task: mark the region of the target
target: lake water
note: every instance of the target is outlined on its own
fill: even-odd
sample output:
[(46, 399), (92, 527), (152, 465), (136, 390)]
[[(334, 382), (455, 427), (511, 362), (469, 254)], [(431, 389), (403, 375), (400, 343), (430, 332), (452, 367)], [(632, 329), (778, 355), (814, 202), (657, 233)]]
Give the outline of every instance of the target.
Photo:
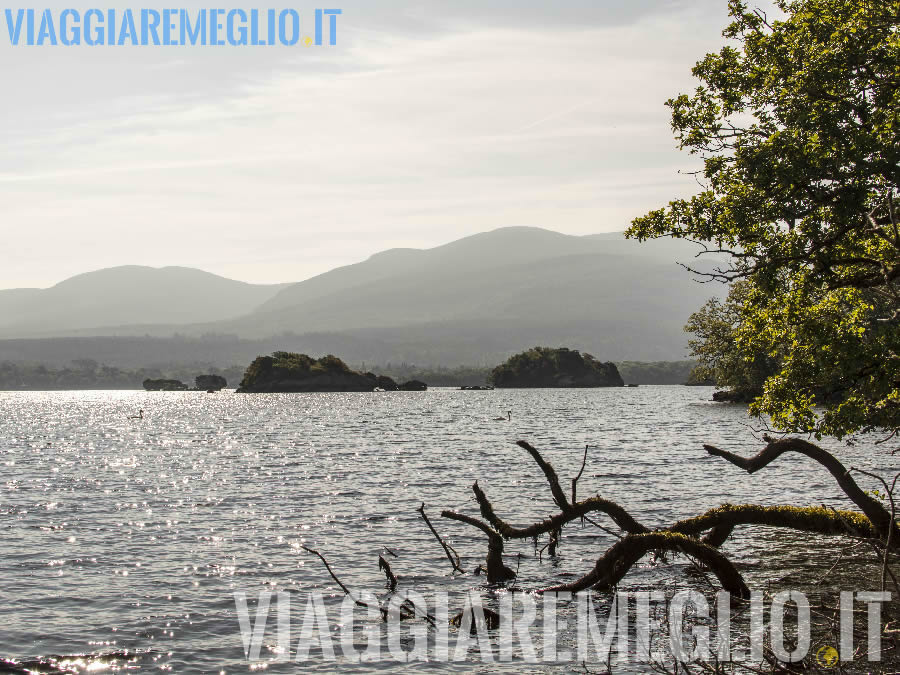
[[(446, 507), (479, 516), (469, 487), (477, 479), (505, 519), (521, 526), (555, 512), (544, 477), (515, 440), (528, 439), (556, 468), (565, 486), (579, 470), (585, 445), (592, 445), (578, 496), (600, 494), (621, 504), (647, 526), (661, 526), (726, 502), (851, 506), (827, 472), (803, 458), (788, 456), (754, 476), (706, 455), (701, 444), (709, 442), (748, 456), (758, 451), (744, 407), (709, 403), (710, 388), (644, 386), (632, 389), (464, 391), (436, 389), (423, 393), (264, 395), (120, 392), (0, 393), (0, 523), (4, 548), (0, 563), (0, 657), (18, 659), (130, 649), (141, 652), (132, 668), (180, 673), (249, 672), (252, 666), (245, 658), (233, 593), (244, 590), (253, 599), (260, 590), (328, 591), (329, 614), (344, 597), (318, 559), (298, 548), (299, 543), (320, 549), (349, 588), (385, 594), (384, 579), (376, 563), (384, 545), (399, 556), (390, 560), (402, 586), (423, 592), (479, 590), (489, 604), (498, 596), (479, 576), (452, 574), (444, 554), (415, 511), (423, 501), (436, 528), (454, 544), (469, 571), (484, 559), (485, 537), (470, 527), (439, 518)], [(835, 548), (822, 540), (798, 546), (798, 539), (773, 530), (740, 531), (725, 547), (754, 588), (782, 580), (791, 570), (829, 568)], [(537, 559), (530, 540), (507, 543), (507, 564), (519, 570), (518, 586), (529, 589), (582, 576), (616, 539), (595, 527), (567, 527), (558, 557)], [(624, 579), (624, 588), (647, 588), (663, 583), (694, 584), (684, 560), (676, 558), (663, 565), (640, 564)], [(864, 442), (851, 447), (831, 443), (844, 463), (886, 473), (895, 466), (886, 447)], [(384, 670), (402, 666), (384, 661), (346, 668)], [(267, 672), (296, 672), (296, 665), (271, 663)], [(341, 664), (312, 661), (307, 667), (328, 671)], [(511, 423), (492, 419), (512, 409)], [(145, 410), (144, 420), (127, 420), (140, 409)]]

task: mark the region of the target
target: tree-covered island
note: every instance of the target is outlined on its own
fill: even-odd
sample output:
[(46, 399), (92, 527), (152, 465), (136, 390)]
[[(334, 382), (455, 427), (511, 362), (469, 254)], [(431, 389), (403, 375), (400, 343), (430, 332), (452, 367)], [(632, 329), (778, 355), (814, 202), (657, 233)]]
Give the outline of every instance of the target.
[(330, 355), (315, 359), (305, 354), (279, 351), (269, 356), (258, 356), (247, 369), (238, 389), (238, 393), (292, 393), (315, 392), (370, 392), (378, 390), (391, 391), (405, 390), (414, 391), (423, 391), (428, 388), (424, 382), (412, 381), (399, 385), (390, 377), (376, 375), (370, 372), (362, 373), (352, 370), (338, 357)]
[(563, 388), (625, 386), (615, 364), (597, 361), (592, 355), (566, 348), (536, 347), (511, 357), (504, 363), (494, 368), (489, 377), (491, 383), (497, 388)]

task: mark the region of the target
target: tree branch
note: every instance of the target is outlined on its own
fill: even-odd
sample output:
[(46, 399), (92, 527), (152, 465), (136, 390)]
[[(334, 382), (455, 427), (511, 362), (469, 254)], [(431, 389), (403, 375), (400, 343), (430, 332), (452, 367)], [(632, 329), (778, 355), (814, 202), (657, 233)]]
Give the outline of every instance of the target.
[[(862, 514), (852, 511), (833, 511), (822, 507), (764, 506), (752, 504), (735, 505), (726, 503), (699, 516), (679, 521), (668, 527), (668, 531), (694, 536), (711, 529), (711, 533), (703, 541), (715, 547), (721, 546), (736, 526), (747, 525), (759, 525), (782, 528), (787, 528), (824, 535), (843, 535), (852, 534), (864, 537), (878, 538), (878, 532), (870, 520)], [(848, 523), (852, 525), (852, 531), (848, 531)]]
[(653, 532), (651, 533), (629, 535), (616, 543), (599, 559), (591, 572), (572, 583), (541, 589), (539, 593), (564, 592), (577, 592), (588, 588), (608, 589), (618, 584), (632, 566), (650, 551), (665, 550), (684, 553), (707, 565), (716, 576), (724, 589), (733, 595), (742, 598), (749, 598), (750, 592), (742, 577), (731, 562), (715, 548), (686, 535), (668, 532)]
[(465, 523), (479, 529), (488, 536), (488, 550), (486, 560), (488, 582), (492, 584), (506, 582), (516, 577), (515, 573), (503, 563), (502, 557), (504, 545), (502, 536), (487, 524), (475, 518), (448, 510), (441, 512), (442, 517)]
[[(423, 502), (417, 511), (419, 512), (429, 529), (441, 545), (449, 561), (450, 561), (454, 571), (464, 572), (460, 564), (460, 560), (459, 556), (454, 549), (442, 539), (431, 523), (425, 512), (425, 504)], [(452, 550), (453, 555), (450, 554)]]
[(856, 504), (875, 526), (880, 534), (886, 538), (889, 532), (894, 531), (895, 541), (900, 541), (900, 534), (888, 511), (876, 500), (866, 494), (849, 474), (846, 468), (829, 452), (813, 444), (798, 438), (787, 438), (773, 441), (767, 437), (768, 445), (754, 457), (744, 458), (710, 445), (703, 445), (710, 455), (721, 457), (752, 474), (765, 467), (786, 452), (795, 452), (806, 456), (818, 462), (828, 470), (851, 501)]
[(569, 510), (523, 528), (518, 528), (507, 523), (497, 516), (490, 501), (476, 482), (472, 487), (482, 515), (505, 539), (520, 539), (538, 536), (558, 529), (567, 523), (593, 512), (606, 513), (625, 532), (638, 534), (650, 531), (634, 519), (625, 509), (614, 502), (602, 498), (598, 496), (587, 499), (572, 506)]
[(549, 484), (555, 503), (564, 511), (568, 511), (571, 507), (560, 485), (558, 477), (552, 465), (545, 461), (538, 450), (522, 439), (516, 443), (528, 452), (538, 465), (544, 474)]

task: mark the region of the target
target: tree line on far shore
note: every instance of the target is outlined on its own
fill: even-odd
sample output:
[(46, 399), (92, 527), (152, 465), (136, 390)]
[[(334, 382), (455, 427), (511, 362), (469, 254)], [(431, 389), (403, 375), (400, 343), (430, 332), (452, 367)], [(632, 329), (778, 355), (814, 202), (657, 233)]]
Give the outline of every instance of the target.
[[(198, 373), (223, 376), (230, 384), (241, 382), (246, 367), (238, 365), (222, 368), (203, 363), (187, 364), (166, 364), (155, 367), (130, 369), (102, 364), (90, 359), (79, 359), (64, 367), (52, 367), (45, 364), (0, 362), (0, 390), (55, 390), (102, 389), (141, 390), (145, 380), (160, 380), (165, 379), (193, 382)], [(388, 363), (381, 367), (363, 366), (363, 370), (372, 368), (398, 381), (421, 380), (432, 386), (461, 386), (486, 384), (492, 368), (488, 366), (432, 367)], [(697, 365), (695, 361), (655, 362), (624, 361), (616, 364), (625, 382), (631, 384), (691, 384), (691, 371)]]
[(0, 390), (141, 390), (145, 380), (177, 380), (193, 383), (198, 374), (218, 375), (230, 382), (239, 382), (244, 370), (241, 366), (219, 368), (206, 364), (167, 365), (134, 369), (126, 369), (99, 363), (89, 359), (80, 359), (63, 368), (55, 368), (39, 363), (22, 363), (0, 362)]

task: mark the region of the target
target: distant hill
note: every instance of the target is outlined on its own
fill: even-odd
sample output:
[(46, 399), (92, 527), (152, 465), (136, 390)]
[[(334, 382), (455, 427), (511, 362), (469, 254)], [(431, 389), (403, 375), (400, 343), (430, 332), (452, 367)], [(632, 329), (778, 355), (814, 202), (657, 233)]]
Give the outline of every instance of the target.
[[(254, 313), (258, 315), (313, 306), (317, 300), (329, 305), (336, 298), (361, 298), (360, 293), (397, 295), (398, 290), (407, 298), (412, 291), (426, 297), (429, 292), (420, 288), (423, 284), (429, 289), (440, 288), (455, 298), (454, 303), (467, 307), (474, 301), (484, 305), (499, 293), (508, 292), (511, 285), (539, 265), (556, 264), (573, 256), (614, 258), (627, 257), (628, 262), (642, 266), (657, 263), (670, 267), (672, 272), (681, 272), (674, 262), (693, 259), (697, 247), (687, 242), (668, 239), (642, 243), (624, 238), (620, 232), (578, 237), (530, 227), (509, 227), (471, 236), (431, 249), (392, 249), (374, 255), (364, 262), (339, 268), (302, 282), (288, 286)], [(462, 283), (474, 290), (476, 294), (460, 293)], [(423, 308), (418, 305), (406, 308), (410, 314)], [(445, 317), (445, 310), (436, 307), (430, 313), (436, 312)], [(463, 275), (476, 274), (477, 278), (469, 280)], [(597, 293), (613, 289), (592, 289)], [(484, 285), (495, 280), (498, 285)], [(449, 289), (441, 285), (450, 282)]]
[(615, 235), (575, 237), (533, 228), (507, 228), (459, 240), (433, 249), (387, 251), (356, 265), (343, 267), (284, 289), (249, 316), (216, 324), (214, 331), (257, 338), (289, 332), (298, 334), (336, 332), (395, 345), (397, 356), (405, 354), (411, 363), (477, 364), (537, 345), (581, 347), (603, 359), (674, 360), (685, 358), (686, 337), (682, 329), (689, 315), (713, 295), (725, 292), (720, 285), (700, 283), (675, 262), (679, 260), (702, 266), (711, 263), (694, 260), (695, 246), (684, 241), (665, 240), (640, 244)]
[[(712, 265), (694, 258), (696, 247), (688, 242), (667, 239), (642, 243), (625, 240), (620, 233), (576, 237), (535, 228), (506, 228), (464, 238), (432, 249), (392, 249), (293, 285), (254, 286), (185, 268), (116, 268), (76, 277), (47, 290), (0, 291), (0, 337), (69, 336), (184, 336), (194, 339), (188, 351), (195, 359), (204, 350), (202, 336), (230, 336), (242, 339), (233, 344), (218, 338), (207, 343), (210, 361), (217, 361), (216, 355), (244, 353), (260, 342), (277, 349), (320, 355), (332, 352), (353, 363), (416, 363), (422, 365), (493, 365), (533, 345), (568, 346), (586, 351), (603, 360), (677, 361), (686, 357), (684, 323), (710, 296), (725, 294), (722, 285), (699, 283), (675, 261)], [(0, 361), (8, 351), (33, 354), (51, 345), (69, 352), (75, 343), (48, 342), (31, 346), (18, 341), (7, 350), (0, 343)]]
[(184, 267), (163, 267), (121, 266), (78, 275), (47, 289), (17, 289), (0, 291), (0, 337), (32, 337), (57, 335), (86, 330), (102, 334), (102, 327), (128, 325), (161, 324), (187, 324), (219, 320), (248, 313), (273, 297), (285, 285), (254, 285), (228, 279), (198, 270)]

